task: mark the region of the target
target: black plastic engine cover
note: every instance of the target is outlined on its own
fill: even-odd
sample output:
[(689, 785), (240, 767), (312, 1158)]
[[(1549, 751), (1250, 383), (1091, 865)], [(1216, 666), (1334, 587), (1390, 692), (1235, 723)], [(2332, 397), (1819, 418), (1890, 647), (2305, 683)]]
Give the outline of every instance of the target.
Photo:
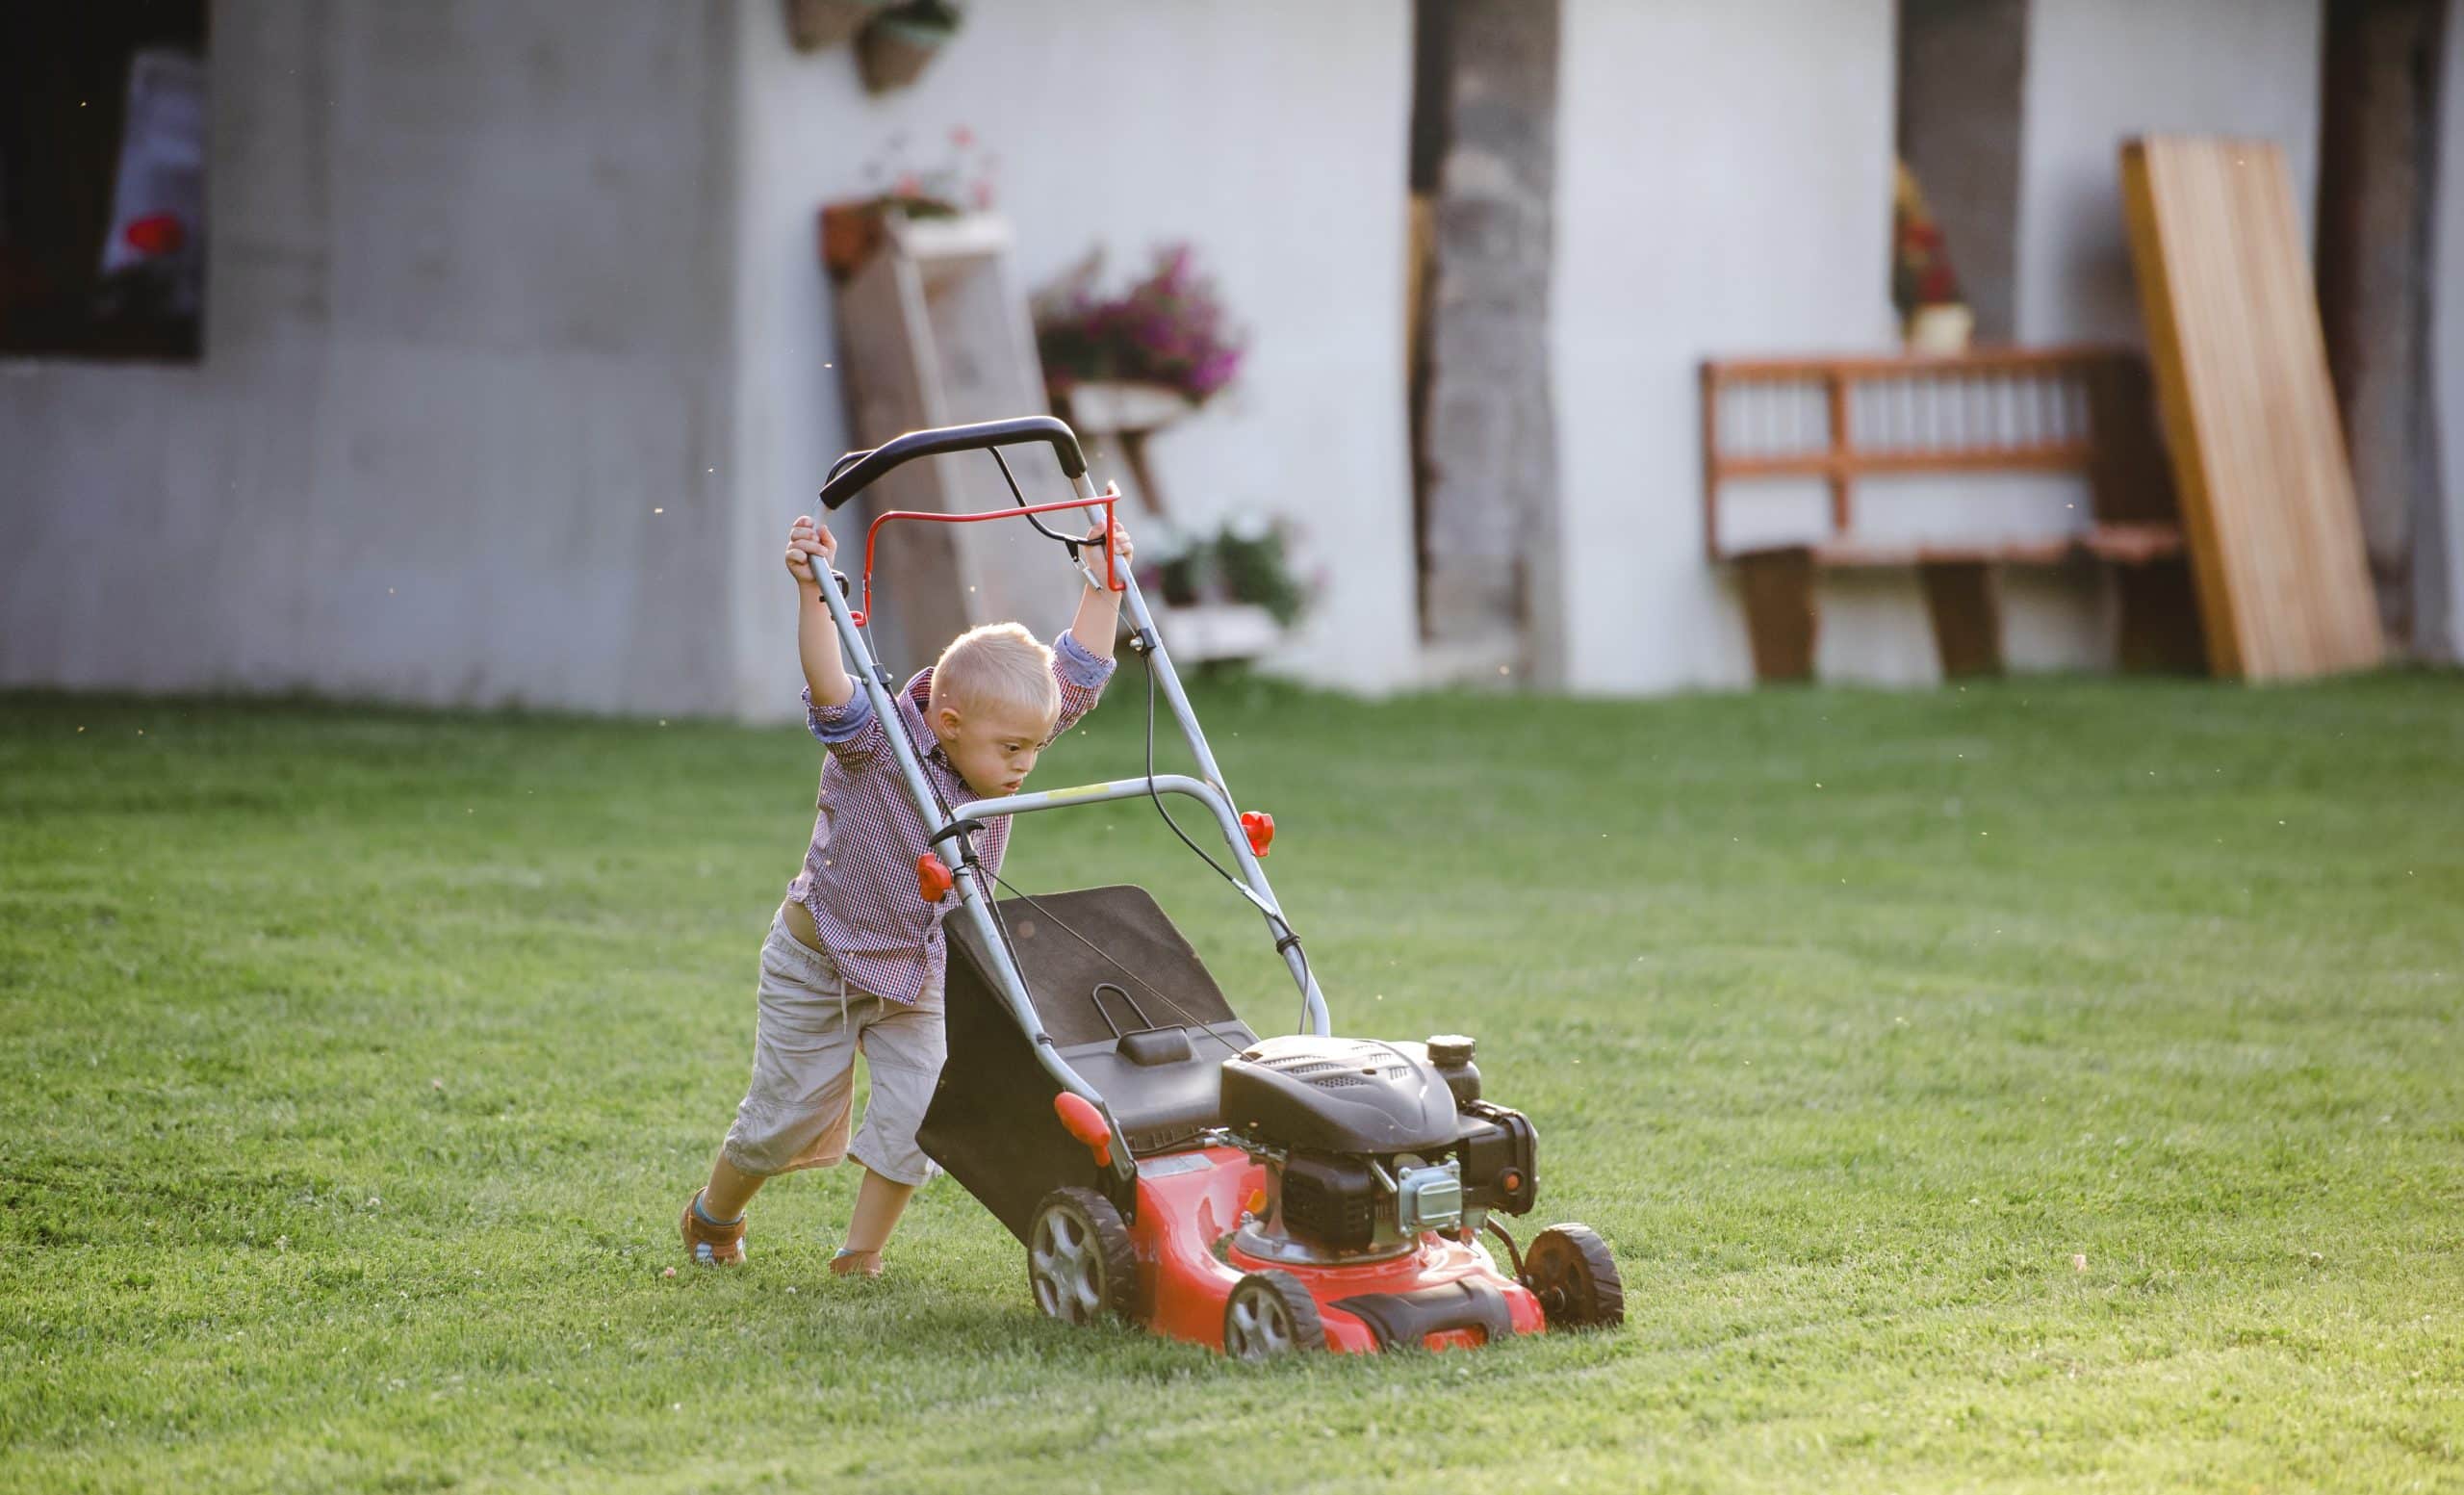
[(1518, 1216), (1527, 1213), (1536, 1201), (1536, 1133), (1530, 1121), (1518, 1111), (1476, 1099), (1465, 1107), (1460, 1122), (1459, 1159), (1465, 1206), (1499, 1210)]
[(1262, 1040), (1222, 1063), (1221, 1112), (1224, 1125), (1267, 1143), (1297, 1150), (1354, 1154), (1432, 1153), (1451, 1148), (1458, 1137), (1457, 1103), (1443, 1075), (1424, 1058), (1391, 1044), (1370, 1040), (1295, 1035)]
[(1366, 1162), (1355, 1159), (1319, 1157), (1296, 1152), (1288, 1157), (1281, 1173), (1281, 1218), (1286, 1230), (1298, 1239), (1340, 1250), (1361, 1250), (1373, 1244), (1378, 1187)]

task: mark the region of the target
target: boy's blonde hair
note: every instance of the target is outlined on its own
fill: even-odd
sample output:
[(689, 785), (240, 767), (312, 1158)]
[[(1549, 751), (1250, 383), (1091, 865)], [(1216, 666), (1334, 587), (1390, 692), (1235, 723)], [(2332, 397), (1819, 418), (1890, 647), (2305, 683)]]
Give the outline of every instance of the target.
[(1060, 686), (1053, 674), (1053, 652), (1016, 622), (975, 627), (951, 642), (938, 657), (929, 686), (929, 707), (935, 713), (947, 705), (963, 711), (1007, 706), (1039, 714), (1047, 725), (1058, 720), (1062, 707)]

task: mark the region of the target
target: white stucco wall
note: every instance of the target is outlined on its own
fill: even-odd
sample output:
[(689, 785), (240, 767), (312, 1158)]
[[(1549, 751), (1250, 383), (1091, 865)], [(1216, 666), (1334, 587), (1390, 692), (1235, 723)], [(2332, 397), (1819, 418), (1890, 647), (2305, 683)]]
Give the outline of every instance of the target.
[[(813, 246), (817, 205), (871, 190), (862, 168), (905, 135), (907, 167), (938, 166), (956, 125), (989, 142), (1024, 283), (1039, 285), (1098, 243), (1126, 270), (1165, 240), (1194, 241), (1254, 341), (1242, 384), (1152, 449), (1175, 509), (1200, 526), (1248, 508), (1299, 525), (1299, 562), (1327, 584), (1280, 666), (1368, 690), (1417, 678), (1401, 336), (1412, 9), (1406, 0), (1014, 0), (982, 7), (915, 88), (865, 95), (850, 50), (794, 53), (777, 0), (695, 9), (627, 0), (579, 26), (556, 4), (217, 3), (208, 357), (196, 368), (23, 363), (0, 371), (0, 683), (316, 689), (429, 702), (780, 714), (794, 694), (777, 537), (848, 443), (828, 290)], [(1695, 364), (1702, 356), (1893, 347), (1886, 270), (1893, 74), (1891, 0), (1565, 0), (1553, 359), (1565, 525), (1557, 590), (1575, 689), (1629, 692), (1746, 683), (1751, 671), (1733, 584), (1701, 558)], [(2035, 0), (2030, 39), (2017, 317), (2028, 341), (2138, 336), (2113, 165), (2121, 139), (2156, 128), (2266, 134), (2285, 142), (2309, 205), (2317, 136), (2317, 7), (2218, 0)], [(1922, 683), (1935, 665), (1914, 579), (1893, 575), (1827, 583), (1821, 666), (1830, 678)], [(2103, 662), (2102, 599), (2061, 580), (2012, 578), (2007, 649), (2015, 666)], [(2451, 506), (2464, 481), (2463, 296), (2436, 308)], [(2449, 88), (2441, 254), (2464, 266), (2464, 90)], [(2005, 496), (2043, 518), (2056, 494)]]
[(995, 149), (997, 208), (1014, 225), (1023, 283), (1039, 288), (1099, 243), (1114, 272), (1142, 268), (1153, 245), (1187, 239), (1254, 336), (1239, 385), (1148, 447), (1173, 509), (1202, 525), (1246, 507), (1296, 523), (1299, 567), (1327, 574), (1318, 606), (1278, 665), (1334, 683), (1376, 690), (1407, 678), (1415, 657), (1402, 340), (1411, 19), (1405, 0), (1016, 0), (970, 8), (963, 29), (913, 86), (877, 98), (863, 92), (850, 48), (797, 54), (774, 0), (743, 0), (736, 13), (743, 165), (736, 270), (740, 390), (733, 470), (738, 706), (760, 716), (792, 703), (797, 675), (777, 554), (781, 535), (850, 443), (835, 361), (831, 296), (815, 252), (814, 216), (821, 202), (870, 193), (862, 168), (903, 134), (907, 166), (931, 168), (952, 158), (950, 130), (964, 125)]
[(724, 709), (724, 634), (693, 624), (720, 584), (715, 466), (727, 440), (724, 290), (731, 38), (721, 16), (654, 0), (597, 6), (587, 25), (555, 0), (421, 5), (222, 0), (213, 8), (208, 300), (203, 362), (183, 367), (18, 361), (0, 374), (0, 683), (178, 689), (313, 689), (438, 704), (539, 704), (613, 710)]
[(2266, 139), (2283, 146), (2307, 237), (2315, 196), (2320, 113), (2322, 8), (2315, 0), (2031, 0), (2021, 155), (2017, 326), (2020, 342), (2143, 341), (2120, 203), (2118, 152), (2129, 137), (2176, 132)]
[[(1705, 562), (1701, 529), (1698, 360), (1708, 355), (1877, 349), (1894, 345), (1887, 274), (1894, 64), (1891, 0), (1748, 0), (1716, 6), (1567, 0), (1561, 73), (1553, 372), (1560, 444), (1565, 546), (1561, 573), (1572, 687), (1587, 691), (1637, 691), (1743, 683), (1752, 677), (1743, 623), (1731, 580)], [(1825, 598), (1824, 665), (1830, 672), (1903, 678), (1931, 667), (1913, 580), (1897, 578), (1873, 608), (1865, 585)]]

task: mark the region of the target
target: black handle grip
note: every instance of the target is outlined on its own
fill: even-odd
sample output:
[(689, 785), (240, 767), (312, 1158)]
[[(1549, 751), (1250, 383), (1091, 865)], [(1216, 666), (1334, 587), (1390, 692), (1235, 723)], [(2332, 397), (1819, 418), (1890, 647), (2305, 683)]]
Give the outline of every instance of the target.
[(1064, 422), (1049, 416), (1035, 416), (907, 432), (872, 450), (847, 452), (837, 462), (818, 498), (825, 510), (835, 510), (892, 469), (916, 457), (1040, 442), (1051, 444), (1065, 477), (1075, 479), (1087, 474), (1088, 466), (1076, 436)]

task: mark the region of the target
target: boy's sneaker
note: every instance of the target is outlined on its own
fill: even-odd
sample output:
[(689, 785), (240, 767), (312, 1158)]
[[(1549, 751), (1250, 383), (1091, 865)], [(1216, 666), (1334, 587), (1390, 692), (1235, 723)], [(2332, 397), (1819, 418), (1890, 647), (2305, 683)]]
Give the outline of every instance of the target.
[(683, 1212), (680, 1224), (680, 1233), (689, 1257), (698, 1265), (732, 1266), (743, 1264), (746, 1258), (745, 1243), (746, 1225), (741, 1216), (731, 1224), (722, 1224), (709, 1221), (701, 1208), (702, 1194), (698, 1191)]

